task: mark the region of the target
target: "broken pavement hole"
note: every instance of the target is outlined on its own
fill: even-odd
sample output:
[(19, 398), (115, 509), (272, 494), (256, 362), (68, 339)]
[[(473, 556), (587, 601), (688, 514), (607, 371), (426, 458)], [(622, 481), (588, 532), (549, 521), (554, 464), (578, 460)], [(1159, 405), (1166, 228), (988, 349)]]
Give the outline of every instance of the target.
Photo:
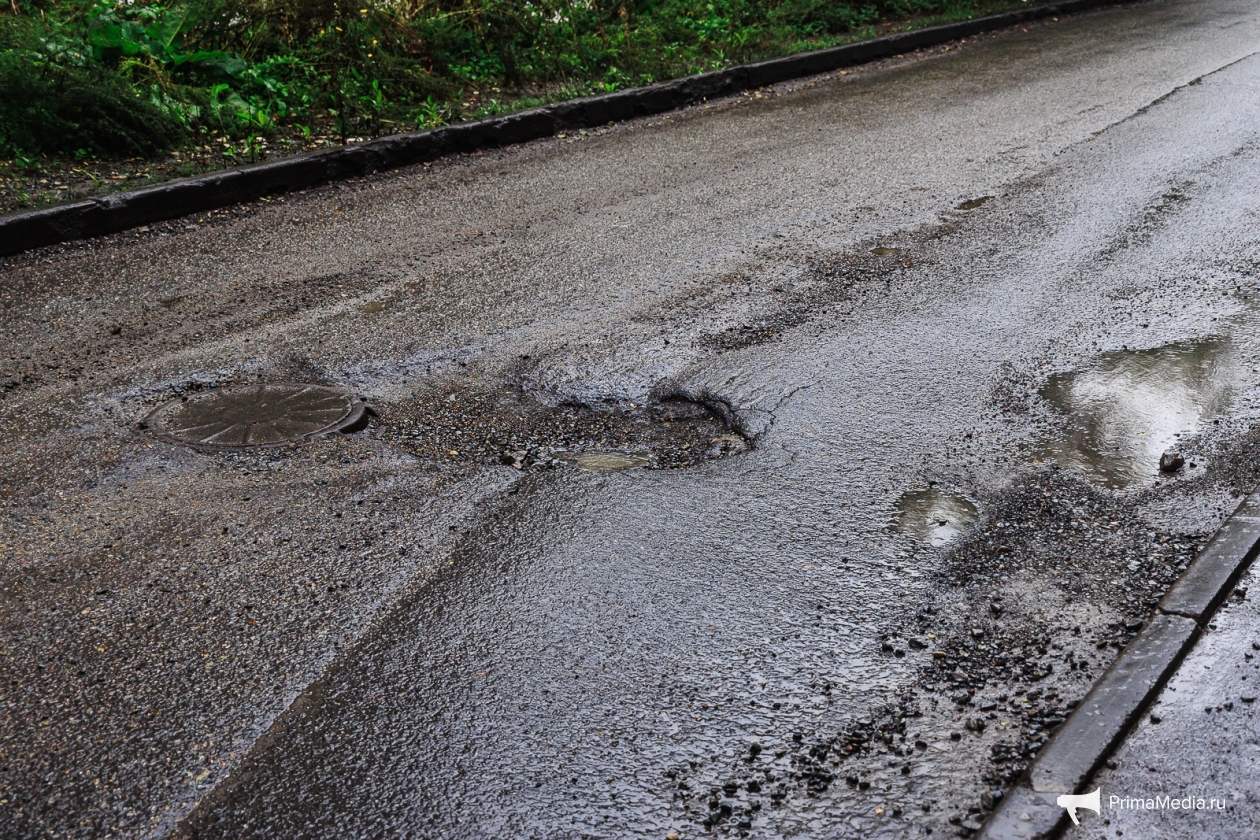
[(582, 453), (577, 457), (575, 463), (578, 468), (593, 471), (615, 471), (647, 467), (651, 465), (652, 460), (650, 455), (637, 453), (601, 452)]
[[(1033, 758), (1113, 661), (1118, 650), (1134, 638), (1166, 589), (1201, 546), (1201, 536), (1152, 531), (1133, 494), (1113, 494), (1064, 469), (1045, 467), (1019, 476), (1012, 484), (980, 498), (985, 514), (951, 545), (921, 602), (889, 620), (877, 644), (893, 671), (898, 660), (914, 668), (904, 684), (836, 728), (820, 723), (783, 739), (791, 773), (774, 770), (784, 783), (805, 796), (838, 786), (837, 801), (856, 801), (871, 808), (888, 801), (881, 785), (898, 777), (897, 765), (919, 785), (948, 777), (950, 798), (940, 804), (924, 795), (922, 826), (950, 836), (964, 815), (991, 811), (995, 793), (1023, 776)], [(814, 674), (818, 683), (847, 680), (846, 662)], [(913, 510), (933, 510), (922, 489), (904, 505)]]
[(204, 451), (239, 451), (271, 448), (296, 443), (304, 443), (329, 433), (357, 431), (366, 425), (370, 411), (365, 400), (330, 387), (296, 383), (262, 383), (225, 387), (185, 396), (166, 402), (148, 414), (139, 426), (159, 439)]
[(460, 462), (500, 463), (520, 470), (538, 470), (569, 466), (601, 470), (642, 468), (653, 469), (683, 468), (744, 451), (752, 447), (728, 422), (724, 408), (674, 396), (637, 403), (626, 400), (602, 402), (595, 405), (564, 402), (549, 405), (518, 390), (491, 386), (450, 386), (426, 388), (389, 406), (389, 422), (377, 430), (379, 435), (419, 457), (447, 463)]

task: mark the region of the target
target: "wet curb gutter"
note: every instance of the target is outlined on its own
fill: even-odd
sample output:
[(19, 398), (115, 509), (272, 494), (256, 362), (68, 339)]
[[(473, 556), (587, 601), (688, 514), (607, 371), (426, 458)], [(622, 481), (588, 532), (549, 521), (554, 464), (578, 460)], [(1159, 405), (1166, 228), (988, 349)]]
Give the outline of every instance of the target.
[(564, 131), (666, 112), (718, 97), (877, 60), (1028, 21), (1122, 3), (1129, 0), (1070, 0), (1060, 3), (1019, 10), (736, 67), (611, 94), (565, 102), (543, 108), (422, 132), (385, 137), (354, 145), (320, 151), (70, 203), (0, 216), (0, 256), (58, 243), (108, 234), (143, 225), (384, 170), (416, 164), (453, 154), (535, 140)]
[(1174, 584), (1157, 607), (1156, 614), (1093, 687), (1038, 756), (1025, 779), (1011, 791), (985, 823), (979, 840), (1042, 840), (1058, 836), (1069, 823), (1066, 810), (1056, 803), (1059, 794), (1084, 793), (1093, 775), (1128, 733), (1196, 642), (1202, 628), (1229, 595), (1240, 576), (1260, 552), (1260, 491), (1247, 497), (1219, 529), (1183, 576)]

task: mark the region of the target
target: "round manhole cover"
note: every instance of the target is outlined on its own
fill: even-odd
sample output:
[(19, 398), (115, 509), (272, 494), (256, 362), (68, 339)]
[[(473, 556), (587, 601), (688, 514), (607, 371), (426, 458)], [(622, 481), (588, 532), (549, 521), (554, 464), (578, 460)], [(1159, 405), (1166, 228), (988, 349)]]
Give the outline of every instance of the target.
[(290, 383), (229, 386), (169, 401), (151, 412), (142, 423), (142, 427), (161, 439), (203, 450), (241, 450), (273, 447), (306, 441), (337, 431), (350, 431), (360, 427), (366, 419), (367, 406), (363, 400), (329, 387)]

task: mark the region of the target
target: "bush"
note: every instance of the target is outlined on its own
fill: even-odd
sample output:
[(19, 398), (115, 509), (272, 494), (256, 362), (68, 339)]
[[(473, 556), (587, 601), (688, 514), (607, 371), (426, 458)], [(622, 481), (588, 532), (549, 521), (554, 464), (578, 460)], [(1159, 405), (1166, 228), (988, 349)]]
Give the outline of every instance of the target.
[(976, 12), (978, 1), (997, 6), (1008, 0), (483, 0), (194, 0), (170, 7), (147, 0), (23, 0), (22, 14), (0, 16), (0, 153), (55, 154), (84, 149), (101, 156), (145, 156), (213, 132), (239, 138), (271, 133), (303, 122), (319, 124), (345, 137), (430, 127), (451, 119), (497, 112), (508, 101), (530, 102), (615, 89), (833, 43), (882, 19), (929, 15), (963, 16)]
[(83, 148), (97, 155), (116, 156), (148, 155), (177, 143), (183, 133), (180, 124), (170, 113), (148, 101), (134, 83), (91, 60), (82, 43), (65, 37), (53, 27), (37, 28), (24, 21), (12, 21), (3, 29), (4, 40), (0, 42), (0, 151), (28, 150), (49, 153), (70, 153)]

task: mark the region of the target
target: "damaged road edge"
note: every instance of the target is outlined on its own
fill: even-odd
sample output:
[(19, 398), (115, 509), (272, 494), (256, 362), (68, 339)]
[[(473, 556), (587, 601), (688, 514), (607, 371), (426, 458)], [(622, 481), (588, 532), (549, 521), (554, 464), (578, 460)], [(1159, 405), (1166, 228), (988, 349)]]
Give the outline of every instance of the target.
[(1149, 623), (1099, 679), (1033, 763), (1026, 777), (1010, 791), (979, 833), (978, 840), (1046, 840), (1059, 836), (1068, 824), (1067, 811), (1056, 803), (1058, 795), (1084, 792), (1091, 779), (1140, 718), (1197, 641), (1203, 624), (1208, 621), (1228, 596), (1238, 579), (1260, 552), (1260, 490), (1246, 497), (1209, 541), (1197, 558), (1166, 594)]

